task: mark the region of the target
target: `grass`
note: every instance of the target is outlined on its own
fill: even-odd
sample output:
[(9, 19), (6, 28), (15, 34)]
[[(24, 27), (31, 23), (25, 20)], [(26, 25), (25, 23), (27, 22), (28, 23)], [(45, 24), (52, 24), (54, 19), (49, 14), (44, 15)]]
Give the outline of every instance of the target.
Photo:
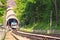
[(28, 25), (24, 27), (20, 27), (20, 30), (29, 32), (33, 32), (33, 30), (48, 30), (49, 28), (49, 24), (41, 24), (43, 23), (39, 24), (41, 23), (36, 23), (32, 25)]

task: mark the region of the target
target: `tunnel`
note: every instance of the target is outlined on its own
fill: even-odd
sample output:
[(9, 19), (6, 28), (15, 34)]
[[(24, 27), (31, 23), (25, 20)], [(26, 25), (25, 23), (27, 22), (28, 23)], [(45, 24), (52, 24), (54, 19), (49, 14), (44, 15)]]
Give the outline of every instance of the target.
[(18, 26), (18, 21), (16, 19), (12, 18), (8, 20), (6, 25), (12, 26), (11, 25), (12, 22), (16, 22)]

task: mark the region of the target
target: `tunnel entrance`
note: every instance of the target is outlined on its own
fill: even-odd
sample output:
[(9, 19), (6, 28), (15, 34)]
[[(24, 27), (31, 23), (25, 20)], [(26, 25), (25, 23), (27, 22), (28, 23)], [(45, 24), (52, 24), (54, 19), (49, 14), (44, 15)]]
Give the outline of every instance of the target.
[(17, 23), (18, 26), (18, 21), (16, 19), (12, 18), (7, 21), (7, 25), (11, 27), (11, 23), (13, 22)]

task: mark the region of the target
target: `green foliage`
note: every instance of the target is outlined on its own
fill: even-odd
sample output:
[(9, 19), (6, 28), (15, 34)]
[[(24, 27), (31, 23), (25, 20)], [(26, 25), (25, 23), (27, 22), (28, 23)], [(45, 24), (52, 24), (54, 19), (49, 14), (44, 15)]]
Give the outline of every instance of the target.
[(0, 1), (2, 4), (0, 7), (0, 23), (4, 23), (3, 22), (4, 11), (6, 10), (5, 6), (6, 2), (6, 0), (0, 0)]
[(3, 16), (5, 9), (5, 7), (3, 6), (1, 7), (0, 8), (0, 17)]
[(0, 2), (1, 2), (5, 5), (6, 4), (6, 0), (0, 0)]
[[(16, 12), (17, 16), (21, 23), (23, 23), (23, 25), (34, 25), (34, 23), (36, 24), (36, 23), (39, 23), (37, 26), (38, 27), (37, 30), (39, 27), (42, 27), (42, 26), (40, 26), (38, 27), (39, 24), (43, 25), (43, 28), (44, 26), (47, 27), (47, 24), (48, 24), (48, 28), (50, 23), (50, 12), (52, 10), (53, 7), (52, 7), (51, 0), (15, 0), (16, 3), (17, 5), (17, 7), (15, 8), (15, 12)], [(43, 23), (45, 23), (45, 25), (43, 25)], [(40, 23), (40, 22), (42, 22)], [(51, 7), (52, 7), (52, 8)], [(42, 24), (41, 23), (42, 23)], [(32, 27), (32, 26), (31, 26)], [(44, 29), (44, 28), (43, 29)]]

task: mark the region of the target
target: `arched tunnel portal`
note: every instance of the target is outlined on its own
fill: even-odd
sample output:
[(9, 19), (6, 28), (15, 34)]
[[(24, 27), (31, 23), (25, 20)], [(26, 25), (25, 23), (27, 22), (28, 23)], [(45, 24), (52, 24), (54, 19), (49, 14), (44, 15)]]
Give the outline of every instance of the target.
[(9, 26), (11, 29), (11, 24), (12, 22), (17, 23), (18, 28), (17, 26), (18, 29), (19, 27), (19, 21), (18, 20), (14, 18), (11, 18), (6, 21), (6, 26)]

